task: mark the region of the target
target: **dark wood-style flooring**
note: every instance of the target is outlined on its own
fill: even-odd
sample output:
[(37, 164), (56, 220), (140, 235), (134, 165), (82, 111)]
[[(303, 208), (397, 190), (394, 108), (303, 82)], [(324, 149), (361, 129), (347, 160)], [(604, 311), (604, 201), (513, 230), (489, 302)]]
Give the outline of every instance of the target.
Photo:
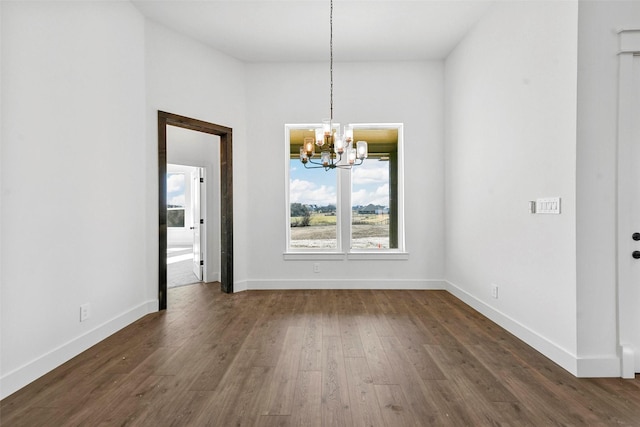
[(640, 380), (604, 379), (577, 379), (445, 291), (252, 291), (229, 295), (221, 293), (218, 284), (198, 284), (169, 290), (169, 309), (165, 312), (148, 315), (2, 401), (0, 416), (2, 426), (425, 426), (434, 425), (465, 426), (640, 425)]

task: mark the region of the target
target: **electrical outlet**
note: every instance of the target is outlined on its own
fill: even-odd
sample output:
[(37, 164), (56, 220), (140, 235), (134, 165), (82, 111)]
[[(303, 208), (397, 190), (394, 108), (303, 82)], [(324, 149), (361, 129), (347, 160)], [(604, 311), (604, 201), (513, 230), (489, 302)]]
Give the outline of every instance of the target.
[(89, 303), (85, 303), (80, 306), (80, 322), (83, 322), (87, 320), (90, 316), (90, 305)]
[(320, 271), (320, 264), (318, 263), (314, 263), (313, 266), (313, 272), (315, 273), (319, 273)]
[(492, 284), (491, 287), (491, 294), (494, 299), (498, 299), (498, 285), (496, 284)]

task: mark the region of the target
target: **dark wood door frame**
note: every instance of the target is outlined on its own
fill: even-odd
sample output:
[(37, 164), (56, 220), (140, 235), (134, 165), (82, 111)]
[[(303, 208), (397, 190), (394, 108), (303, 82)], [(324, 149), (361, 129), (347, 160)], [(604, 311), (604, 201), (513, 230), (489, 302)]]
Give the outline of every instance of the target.
[(232, 129), (227, 127), (165, 112), (158, 110), (158, 169), (159, 191), (159, 309), (164, 310), (167, 306), (167, 227), (166, 192), (167, 164), (167, 134), (166, 127), (169, 125), (206, 133), (220, 136), (220, 198), (221, 222), (220, 226), (221, 234), (221, 291), (228, 293), (233, 293), (233, 214), (232, 161)]

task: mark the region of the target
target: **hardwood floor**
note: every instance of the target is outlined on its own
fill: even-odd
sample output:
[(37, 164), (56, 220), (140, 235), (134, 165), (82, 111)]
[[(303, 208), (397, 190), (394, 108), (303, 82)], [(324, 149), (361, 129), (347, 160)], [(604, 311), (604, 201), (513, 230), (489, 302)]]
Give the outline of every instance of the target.
[(640, 380), (604, 379), (577, 379), (445, 291), (252, 291), (229, 295), (219, 292), (219, 284), (198, 284), (168, 290), (169, 309), (165, 312), (148, 315), (2, 401), (0, 419), (1, 426), (77, 426), (381, 426), (442, 425), (457, 426), (640, 425)]

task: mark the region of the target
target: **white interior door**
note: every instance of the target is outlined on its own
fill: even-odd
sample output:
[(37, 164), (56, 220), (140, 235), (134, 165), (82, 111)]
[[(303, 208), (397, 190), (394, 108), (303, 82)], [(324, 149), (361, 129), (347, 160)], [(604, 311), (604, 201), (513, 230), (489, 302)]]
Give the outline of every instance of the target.
[(619, 62), (618, 157), (618, 313), (619, 338), (621, 362), (621, 376), (625, 378), (633, 378), (635, 373), (640, 371), (640, 57), (637, 52), (630, 51), (619, 54)]
[(632, 255), (634, 259), (633, 274), (633, 281), (631, 293), (634, 303), (634, 309), (635, 316), (632, 321), (633, 323), (629, 332), (632, 338), (635, 350), (634, 355), (634, 372), (640, 372), (640, 55), (633, 55), (632, 76), (633, 84), (631, 89), (632, 93), (632, 107), (631, 139), (633, 147), (633, 166), (632, 164), (634, 190), (632, 206), (633, 210), (633, 223), (634, 231), (632, 237), (634, 244)]
[(203, 280), (203, 267), (204, 261), (203, 252), (202, 237), (204, 234), (204, 221), (202, 213), (202, 205), (201, 201), (203, 174), (202, 168), (198, 168), (191, 174), (192, 186), (191, 208), (192, 216), (193, 238), (193, 272), (200, 282)]

